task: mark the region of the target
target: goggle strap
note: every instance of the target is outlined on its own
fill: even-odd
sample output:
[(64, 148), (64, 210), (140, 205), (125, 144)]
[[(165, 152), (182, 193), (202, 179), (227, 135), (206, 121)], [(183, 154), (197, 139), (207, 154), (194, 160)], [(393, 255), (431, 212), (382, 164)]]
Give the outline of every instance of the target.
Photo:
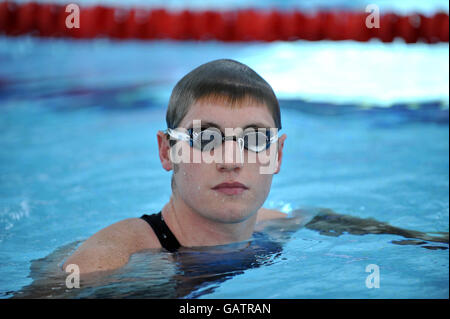
[(274, 136), (270, 138), (269, 143), (271, 144), (277, 141), (278, 139), (278, 134), (274, 135)]
[(181, 132), (168, 128), (166, 131), (169, 136), (177, 140), (184, 141), (190, 142), (190, 137), (188, 134)]

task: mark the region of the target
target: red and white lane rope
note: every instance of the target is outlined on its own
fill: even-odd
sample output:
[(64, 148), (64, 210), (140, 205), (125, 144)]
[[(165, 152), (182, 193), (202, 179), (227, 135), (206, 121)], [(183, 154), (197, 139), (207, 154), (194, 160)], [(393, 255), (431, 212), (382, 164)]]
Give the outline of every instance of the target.
[(449, 42), (449, 14), (442, 12), (438, 12), (431, 16), (419, 14), (400, 15), (393, 13), (381, 14), (379, 18), (379, 28), (368, 28), (366, 24), (368, 13), (364, 12), (325, 11), (313, 13), (297, 11), (255, 10), (251, 9), (228, 11), (214, 11), (210, 10), (200, 11), (187, 10), (171, 11), (165, 9), (119, 8), (104, 6), (87, 6), (79, 7), (79, 28), (68, 28), (66, 21), (70, 13), (66, 11), (66, 6), (60, 4), (38, 3), (33, 2), (20, 4), (8, 1), (0, 3), (0, 34), (15, 36), (29, 34), (36, 36), (86, 38), (107, 37), (117, 39), (136, 39), (147, 40), (162, 39), (185, 40), (250, 41), (275, 41), (308, 40), (312, 41), (325, 40), (347, 40), (366, 41), (376, 38), (384, 42), (391, 42), (398, 37), (409, 43), (421, 42), (432, 43)]

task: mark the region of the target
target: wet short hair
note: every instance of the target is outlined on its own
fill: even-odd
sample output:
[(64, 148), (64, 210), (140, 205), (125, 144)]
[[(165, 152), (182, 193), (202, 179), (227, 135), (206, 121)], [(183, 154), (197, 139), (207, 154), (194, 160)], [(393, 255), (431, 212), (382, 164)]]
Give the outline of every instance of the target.
[(266, 105), (271, 113), (277, 128), (281, 130), (281, 118), (279, 104), (272, 87), (259, 75), (247, 65), (231, 59), (219, 59), (201, 65), (196, 68), (187, 74), (175, 85), (170, 98), (166, 116), (167, 127), (173, 129), (177, 128), (179, 124), (188, 112), (191, 106), (199, 100), (204, 99), (221, 100), (232, 107), (245, 100), (248, 100)]

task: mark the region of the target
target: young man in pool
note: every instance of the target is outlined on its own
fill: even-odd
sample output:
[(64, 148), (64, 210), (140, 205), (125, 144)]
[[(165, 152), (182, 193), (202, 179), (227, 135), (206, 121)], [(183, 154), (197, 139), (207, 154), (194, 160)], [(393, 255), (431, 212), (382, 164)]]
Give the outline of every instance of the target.
[[(217, 60), (202, 65), (190, 72), (177, 83), (170, 98), (166, 119), (168, 130), (157, 133), (160, 160), (163, 168), (168, 171), (173, 170), (172, 181), (172, 193), (169, 201), (158, 214), (126, 219), (101, 230), (85, 241), (64, 263), (63, 269), (70, 264), (77, 264), (82, 274), (115, 269), (126, 264), (132, 254), (142, 250), (162, 248), (173, 251), (180, 247), (212, 246), (245, 241), (250, 238), (255, 230), (270, 229), (296, 229), (303, 226), (329, 236), (338, 236), (344, 233), (359, 235), (368, 234), (394, 234), (409, 238), (448, 243), (448, 232), (442, 237), (434, 237), (420, 232), (401, 229), (374, 220), (336, 214), (328, 209), (295, 210), (292, 217), (278, 211), (261, 208), (270, 191), (273, 175), (280, 171), (286, 134), (279, 136), (278, 132), (281, 128), (280, 106), (270, 85), (249, 67), (233, 60)], [(416, 245), (426, 243), (417, 240), (406, 240), (392, 243)], [(183, 155), (178, 157), (180, 149)]]
[[(163, 247), (171, 251), (179, 247), (212, 246), (244, 241), (250, 238), (258, 224), (269, 220), (285, 218), (286, 214), (277, 211), (261, 208), (270, 191), (273, 175), (280, 171), (286, 134), (279, 136), (273, 132), (281, 129), (280, 111), (277, 99), (270, 85), (248, 66), (232, 60), (217, 60), (199, 66), (181, 79), (176, 85), (170, 98), (166, 119), (169, 130), (157, 133), (160, 160), (163, 168), (168, 171), (173, 170), (172, 181), (172, 194), (169, 201), (161, 210), (161, 215), (146, 216), (126, 219), (101, 230), (85, 241), (63, 265), (63, 270), (69, 263), (78, 265), (81, 273), (114, 269), (125, 265), (133, 253), (143, 250)], [(175, 162), (172, 147), (183, 144), (190, 149), (187, 161)], [(265, 172), (260, 159), (262, 153), (272, 158), (273, 171)], [(202, 150), (202, 138), (193, 139), (198, 132), (206, 140), (215, 142), (213, 150)], [(214, 161), (204, 162), (203, 157), (214, 153)], [(235, 139), (230, 134), (224, 142), (220, 133), (228, 133), (231, 129)], [(252, 151), (254, 161), (244, 160)], [(192, 129), (184, 134), (175, 128)], [(201, 123), (201, 129), (194, 130), (195, 123)], [(208, 127), (211, 135), (203, 134)], [(180, 135), (186, 141), (178, 141)], [(194, 160), (200, 157), (201, 163)]]

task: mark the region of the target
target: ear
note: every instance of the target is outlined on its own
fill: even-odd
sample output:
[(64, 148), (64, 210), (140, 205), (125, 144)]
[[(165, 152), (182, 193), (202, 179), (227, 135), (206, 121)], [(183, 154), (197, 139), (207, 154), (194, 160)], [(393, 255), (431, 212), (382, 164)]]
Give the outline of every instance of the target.
[(170, 149), (169, 138), (168, 140), (166, 133), (165, 135), (162, 131), (158, 131), (157, 136), (159, 155), (161, 163), (164, 169), (168, 171), (172, 170), (173, 166), (171, 161), (170, 158)]
[(288, 135), (284, 134), (278, 139), (278, 148), (277, 157), (278, 155), (277, 162), (277, 167), (274, 173), (274, 174), (278, 174), (280, 170), (282, 160), (284, 143)]

